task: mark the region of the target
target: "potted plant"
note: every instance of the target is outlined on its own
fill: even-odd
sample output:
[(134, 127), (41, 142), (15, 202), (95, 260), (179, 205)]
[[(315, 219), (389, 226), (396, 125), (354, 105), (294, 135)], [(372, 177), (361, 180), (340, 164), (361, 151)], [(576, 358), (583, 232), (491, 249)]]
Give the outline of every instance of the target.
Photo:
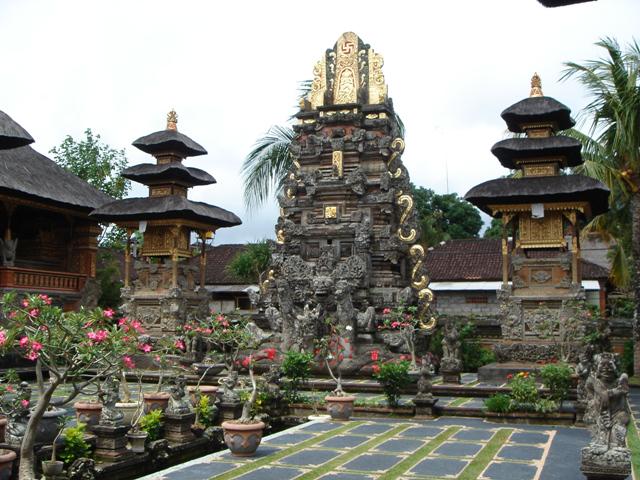
[(91, 452), (91, 447), (85, 439), (85, 433), (86, 425), (81, 423), (80, 423), (73, 427), (69, 427), (64, 430), (64, 444), (60, 456), (63, 460), (65, 465), (69, 466), (76, 460), (80, 458), (85, 458), (89, 456)]
[[(326, 322), (328, 330), (328, 334), (322, 338), (316, 341), (316, 353), (324, 363), (330, 376), (336, 384), (336, 388), (328, 395), (325, 398), (327, 410), (332, 419), (337, 420), (348, 420), (351, 416), (353, 412), (353, 405), (356, 397), (348, 394), (343, 390), (341, 382), (341, 366), (346, 357), (352, 357), (351, 350), (352, 346), (349, 340), (347, 333), (352, 330), (352, 326), (348, 325), (344, 327), (345, 332), (341, 331), (341, 326), (336, 325), (333, 321), (331, 317), (327, 317)], [(334, 368), (337, 374), (334, 374)]]
[(142, 401), (141, 397), (142, 371), (135, 370), (135, 363), (131, 357), (127, 356), (123, 360), (125, 368), (135, 371), (137, 377), (138, 391), (139, 392), (137, 401), (132, 400), (131, 390), (128, 383), (125, 370), (122, 370), (121, 375), (122, 399), (115, 404), (116, 409), (123, 413), (123, 421), (124, 425), (132, 425), (137, 412)]
[(156, 409), (150, 411), (143, 416), (140, 420), (140, 429), (146, 433), (148, 441), (154, 441), (159, 439), (162, 431), (164, 414), (162, 410)]
[(166, 369), (172, 369), (176, 367), (176, 363), (172, 354), (182, 346), (184, 346), (183, 340), (176, 340), (171, 337), (162, 337), (156, 341), (152, 346), (150, 341), (142, 344), (138, 347), (145, 353), (149, 353), (154, 354), (154, 363), (158, 366), (159, 372), (156, 392), (144, 392), (143, 397), (146, 412), (158, 409), (164, 412), (168, 406), (170, 395), (168, 392), (163, 392), (162, 389), (164, 382)]
[[(137, 408), (133, 415), (130, 429), (127, 433), (127, 437), (132, 451), (135, 453), (144, 453), (146, 442), (148, 435), (146, 431), (141, 428), (140, 423), (142, 417), (144, 413), (144, 405), (142, 401), (137, 403)], [(142, 398), (142, 375), (141, 372), (138, 376), (138, 398)]]
[(8, 449), (0, 449), (0, 480), (8, 480), (12, 478), (13, 462), (17, 457), (16, 453), (12, 450)]
[[(11, 320), (6, 327), (0, 329), (0, 353), (15, 351), (34, 363), (38, 392), (37, 399), (27, 418), (21, 433), (19, 478), (35, 478), (35, 457), (33, 449), (36, 442), (36, 435), (47, 412), (53, 407), (60, 407), (71, 402), (89, 385), (99, 379), (119, 374), (124, 356), (132, 354), (137, 344), (137, 332), (132, 329), (128, 319), (123, 318), (118, 321), (113, 310), (109, 309), (82, 310), (74, 312), (64, 312), (61, 308), (54, 306), (51, 298), (46, 295), (29, 295), (21, 299), (14, 293), (4, 294), (0, 301), (3, 315)], [(64, 398), (52, 400), (57, 387), (64, 384), (70, 387)], [(49, 373), (49, 381), (45, 384), (43, 372), (46, 368)], [(56, 433), (45, 443), (50, 443)]]
[(253, 411), (258, 395), (257, 383), (254, 374), (254, 365), (256, 361), (263, 359), (268, 359), (273, 360), (275, 357), (275, 349), (267, 349), (259, 355), (251, 354), (243, 360), (243, 366), (248, 369), (251, 386), (251, 393), (248, 399), (244, 402), (240, 419), (222, 422), (225, 443), (233, 455), (238, 456), (250, 456), (254, 455), (261, 441), (265, 423), (254, 418)]
[(64, 462), (61, 460), (57, 460), (56, 456), (57, 448), (57, 443), (69, 419), (68, 415), (60, 418), (59, 430), (57, 435), (52, 443), (52, 448), (51, 459), (42, 461), (42, 469), (44, 474), (48, 477), (61, 474), (63, 470), (64, 466)]

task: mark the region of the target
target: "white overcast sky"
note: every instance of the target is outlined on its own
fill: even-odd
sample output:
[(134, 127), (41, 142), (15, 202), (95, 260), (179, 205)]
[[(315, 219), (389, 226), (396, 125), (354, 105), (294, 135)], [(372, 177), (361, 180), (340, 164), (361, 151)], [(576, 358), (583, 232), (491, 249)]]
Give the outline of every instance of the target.
[[(245, 222), (239, 227), (219, 230), (216, 243), (236, 243), (272, 237), (277, 215), (276, 199), (260, 211), (249, 215), (243, 206), (240, 167), (255, 141), (272, 125), (286, 123), (296, 104), (298, 81), (312, 78), (313, 65), (344, 31), (353, 31), (385, 57), (384, 74), (396, 109), (407, 128), (404, 161), (415, 184), (443, 192), (464, 193), (474, 185), (507, 173), (490, 153), (491, 145), (504, 137), (505, 127), (498, 114), (506, 107), (528, 95), (530, 78), (535, 70), (541, 75), (544, 93), (568, 105), (576, 115), (587, 102), (583, 88), (573, 81), (559, 82), (564, 62), (600, 57), (604, 52), (593, 45), (600, 37), (613, 36), (623, 44), (640, 35), (640, 0), (604, 0), (548, 10), (534, 0), (356, 1), (282, 1), (0, 0), (0, 108), (26, 128), (36, 140), (34, 148), (45, 154), (68, 134), (78, 138), (88, 126), (113, 148), (125, 148), (131, 165), (154, 160), (130, 145), (134, 139), (165, 127), (166, 112), (175, 107), (179, 116), (179, 130), (203, 145), (210, 155), (187, 160), (186, 164), (208, 170), (219, 183), (191, 190), (190, 199), (212, 203), (237, 213)], [(146, 189), (137, 188), (133, 194), (146, 196)]]

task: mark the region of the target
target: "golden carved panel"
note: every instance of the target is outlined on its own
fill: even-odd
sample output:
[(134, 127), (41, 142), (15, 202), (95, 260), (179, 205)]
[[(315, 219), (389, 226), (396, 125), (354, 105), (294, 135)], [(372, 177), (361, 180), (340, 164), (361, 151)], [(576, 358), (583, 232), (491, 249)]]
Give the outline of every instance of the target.
[(324, 211), (324, 217), (327, 219), (333, 219), (337, 218), (337, 207), (335, 206), (325, 206)]
[(383, 57), (379, 54), (374, 52), (373, 49), (369, 49), (368, 59), (369, 63), (369, 104), (379, 104), (384, 102), (387, 96), (387, 87), (384, 76), (382, 71), (382, 67), (384, 63)]
[(548, 211), (543, 218), (531, 218), (531, 213), (522, 213), (519, 217), (519, 232), (520, 236), (519, 241), (520, 246), (524, 248), (542, 248), (563, 247), (565, 244), (563, 228), (563, 216), (561, 212), (553, 211)]
[(169, 256), (175, 253), (179, 256), (191, 256), (189, 246), (189, 229), (174, 226), (168, 227), (148, 227), (144, 234), (144, 241), (142, 249), (142, 255), (147, 256)]
[(160, 187), (150, 187), (150, 196), (153, 197), (166, 196), (171, 195), (172, 191), (171, 192), (171, 187), (167, 186), (164, 186)]
[(332, 158), (333, 174), (339, 178), (343, 177), (343, 151), (334, 151), (332, 154)]
[(523, 170), (524, 176), (528, 177), (537, 176), (552, 176), (557, 174), (557, 166), (553, 164), (544, 164), (540, 165), (524, 165)]
[(313, 70), (314, 78), (312, 82), (311, 89), (309, 96), (309, 101), (313, 110), (320, 106), (324, 105), (324, 96), (326, 88), (326, 64), (324, 56), (321, 60), (317, 62)]
[(337, 42), (336, 61), (336, 68), (334, 88), (333, 103), (338, 105), (352, 103), (357, 103), (357, 96), (359, 85), (358, 43), (358, 37), (352, 32), (348, 32), (343, 34)]

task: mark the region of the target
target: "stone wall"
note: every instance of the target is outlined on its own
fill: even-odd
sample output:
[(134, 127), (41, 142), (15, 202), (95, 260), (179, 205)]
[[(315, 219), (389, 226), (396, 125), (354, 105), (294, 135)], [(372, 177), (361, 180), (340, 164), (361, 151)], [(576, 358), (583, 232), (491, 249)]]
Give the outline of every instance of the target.
[(476, 316), (497, 315), (499, 310), (495, 291), (442, 291), (436, 293), (436, 298), (434, 305), (436, 310), (439, 315), (472, 315)]

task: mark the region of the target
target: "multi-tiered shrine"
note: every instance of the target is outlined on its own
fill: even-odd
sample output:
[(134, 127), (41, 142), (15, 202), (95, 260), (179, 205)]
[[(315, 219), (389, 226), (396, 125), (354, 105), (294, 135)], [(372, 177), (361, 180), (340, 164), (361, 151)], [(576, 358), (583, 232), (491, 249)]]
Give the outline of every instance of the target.
[[(182, 161), (188, 157), (208, 154), (203, 147), (177, 130), (177, 114), (172, 110), (168, 115), (166, 129), (142, 137), (133, 142), (134, 146), (156, 158), (156, 164), (140, 164), (124, 169), (122, 176), (149, 186), (149, 196), (144, 198), (130, 198), (109, 203), (93, 211), (91, 216), (101, 221), (114, 223), (126, 229), (130, 238), (134, 231), (140, 231), (143, 240), (139, 258), (135, 262), (136, 280), (130, 283), (131, 254), (128, 244), (125, 257), (125, 283), (122, 293), (124, 303), (123, 308), (130, 317), (140, 319), (152, 335), (171, 333), (191, 315), (207, 316), (208, 312), (208, 296), (204, 287), (204, 274), (206, 262), (205, 240), (219, 228), (240, 225), (241, 221), (235, 214), (213, 205), (189, 200), (186, 195), (189, 188), (216, 183), (215, 179), (203, 170), (183, 165)], [(182, 260), (192, 257), (191, 237), (195, 232), (202, 242), (200, 269)]]
[[(294, 165), (279, 196), (280, 214), (276, 227), (277, 240), (269, 279), (262, 285), (262, 304), (272, 329), (281, 332), (283, 347), (313, 349), (313, 340), (323, 333), (324, 319), (330, 318), (339, 323), (353, 344), (363, 345), (385, 341), (394, 348), (402, 348), (400, 339), (378, 335), (376, 328), (377, 317), (383, 308), (401, 304), (420, 304), (422, 319), (431, 297), (427, 278), (422, 269), (424, 251), (418, 240), (419, 235), (408, 173), (401, 160), (404, 145), (401, 129), (390, 98), (382, 71), (383, 58), (353, 33), (344, 33), (316, 65), (310, 93), (301, 103), (291, 149)], [(353, 369), (360, 367), (354, 359)]]
[(532, 78), (530, 97), (520, 101), (503, 111), (501, 115), (510, 131), (518, 135), (494, 144), (492, 152), (504, 167), (517, 171), (518, 175), (488, 181), (473, 188), (464, 197), (492, 217), (502, 218), (503, 229), (502, 244), (503, 271), (502, 288), (498, 293), (501, 300), (503, 351), (507, 350), (515, 360), (535, 360), (556, 355), (546, 341), (541, 334), (541, 326), (549, 324), (549, 315), (559, 319), (575, 317), (572, 305), (585, 297), (581, 284), (579, 231), (582, 224), (594, 216), (607, 211), (609, 190), (597, 180), (578, 174), (564, 173), (564, 168), (582, 165), (581, 142), (559, 133), (574, 126), (569, 108), (552, 98), (543, 95), (538, 74)]

